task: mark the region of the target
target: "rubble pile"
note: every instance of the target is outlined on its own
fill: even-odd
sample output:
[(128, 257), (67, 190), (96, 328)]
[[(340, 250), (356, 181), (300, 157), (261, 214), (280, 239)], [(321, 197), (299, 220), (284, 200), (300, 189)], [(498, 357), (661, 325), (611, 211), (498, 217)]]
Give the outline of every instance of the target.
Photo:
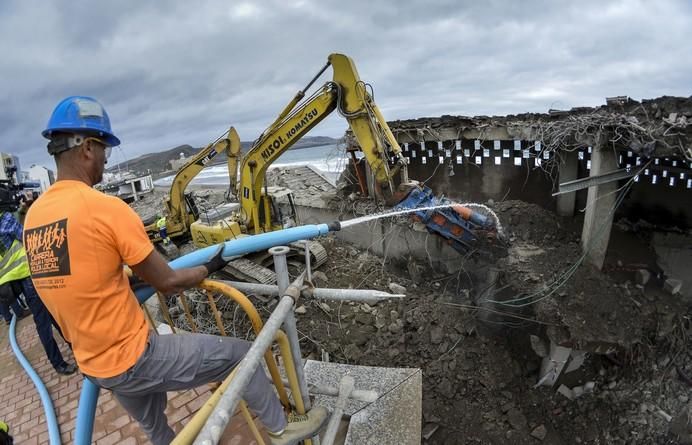
[(555, 343), (583, 350), (603, 353), (618, 347), (629, 347), (642, 339), (641, 303), (636, 300), (629, 289), (596, 270), (581, 265), (582, 252), (572, 219), (561, 218), (537, 205), (518, 201), (505, 201), (495, 205), (495, 209), (509, 232), (510, 244), (508, 255), (494, 265), (502, 271), (504, 280), (509, 283), (515, 292), (510, 300), (520, 300), (515, 303), (508, 303), (507, 308), (534, 306), (536, 319), (547, 325), (547, 335)]
[[(500, 336), (490, 337), (479, 335), (479, 321), (466, 292), (457, 292), (458, 279), (428, 270), (425, 281), (413, 282), (405, 269), (391, 269), (378, 258), (333, 238), (322, 240), (330, 253), (330, 260), (322, 269), (326, 282), (318, 282), (318, 286), (371, 288), (388, 291), (406, 289), (408, 298), (403, 301), (380, 303), (374, 306), (363, 304), (339, 304), (311, 301), (302, 302), (305, 313), (298, 317), (298, 328), (305, 337), (302, 351), (318, 359), (328, 355), (333, 361), (376, 366), (420, 367), (423, 371), (424, 430), (431, 433), (426, 443), (531, 443), (542, 441), (548, 443), (674, 443), (665, 414), (673, 417), (685, 410), (691, 389), (677, 374), (671, 354), (676, 353), (675, 362), (687, 372), (692, 368), (692, 349), (663, 338), (656, 343), (656, 333), (646, 333), (652, 343), (620, 350), (622, 354), (609, 359), (601, 355), (590, 355), (582, 369), (565, 375), (554, 388), (535, 388), (540, 360), (529, 347), (528, 333), (537, 325), (531, 322), (520, 328), (505, 328)], [(562, 384), (574, 387), (589, 383), (593, 391), (572, 400), (555, 391)], [(686, 335), (692, 334), (688, 323)]]
[[(303, 355), (314, 359), (373, 366), (417, 367), (423, 370), (423, 442), (429, 444), (484, 443), (610, 443), (617, 444), (692, 443), (690, 422), (692, 383), (692, 325), (689, 307), (665, 290), (663, 279), (640, 269), (617, 274), (602, 273), (580, 265), (579, 231), (572, 219), (562, 219), (537, 206), (519, 201), (488, 203), (502, 221), (510, 241), (509, 253), (491, 265), (499, 271), (495, 304), (488, 306), (479, 301), (478, 288), (464, 273), (449, 274), (409, 258), (387, 261), (329, 235), (320, 240), (330, 254), (327, 263), (313, 275), (317, 286), (336, 288), (365, 288), (408, 294), (406, 299), (374, 304), (340, 303), (303, 299), (296, 311)], [(588, 352), (582, 368), (562, 375), (553, 387), (537, 386), (541, 359), (531, 347), (531, 335)], [(250, 325), (233, 308), (226, 308), (222, 314), (229, 333), (251, 339)], [(253, 299), (263, 317), (268, 316), (277, 300), (254, 295)], [(528, 297), (531, 304), (518, 308), (503, 303)], [(480, 316), (487, 310), (501, 310), (504, 315), (490, 319)], [(209, 202), (219, 198), (220, 192), (205, 192)], [(179, 325), (185, 329), (185, 316), (177, 317)]]

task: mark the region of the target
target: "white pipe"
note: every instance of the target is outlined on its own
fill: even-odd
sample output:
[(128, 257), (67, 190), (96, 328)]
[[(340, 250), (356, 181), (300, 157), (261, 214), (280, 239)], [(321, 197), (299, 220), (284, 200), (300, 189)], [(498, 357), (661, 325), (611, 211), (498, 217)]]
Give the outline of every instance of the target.
[[(293, 360), (300, 391), (306, 412), (311, 408), (311, 405), (304, 372), (295, 316), (294, 311), (289, 311), (284, 320), (284, 327), (286, 335), (290, 345), (292, 358)], [(287, 246), (277, 246), (269, 249), (268, 252), (273, 255), (275, 271), (276, 272), (278, 289), (281, 294), (284, 294), (289, 282), (288, 268), (287, 264), (286, 255), (290, 250)]]
[[(391, 294), (383, 291), (362, 289), (343, 289), (321, 288), (315, 288), (311, 289), (304, 289), (302, 293), (304, 297), (310, 294), (317, 299), (341, 301), (375, 302), (381, 300), (395, 298), (403, 298), (407, 296), (403, 294)], [(279, 296), (279, 287), (276, 285), (240, 282), (236, 281), (220, 280), (222, 282), (231, 286), (244, 293), (271, 296)]]

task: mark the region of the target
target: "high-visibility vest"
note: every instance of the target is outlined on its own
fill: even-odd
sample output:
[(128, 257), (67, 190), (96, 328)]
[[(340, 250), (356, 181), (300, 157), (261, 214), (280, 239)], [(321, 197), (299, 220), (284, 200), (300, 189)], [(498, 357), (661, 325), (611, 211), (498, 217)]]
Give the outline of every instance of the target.
[(0, 285), (12, 281), (27, 278), (30, 276), (30, 271), (25, 250), (21, 242), (15, 240), (10, 247), (4, 253), (0, 255)]

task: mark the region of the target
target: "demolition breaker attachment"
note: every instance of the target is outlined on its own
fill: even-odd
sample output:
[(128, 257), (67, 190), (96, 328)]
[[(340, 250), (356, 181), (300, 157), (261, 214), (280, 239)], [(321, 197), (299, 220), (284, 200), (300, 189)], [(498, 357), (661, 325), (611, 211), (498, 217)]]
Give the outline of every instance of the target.
[[(504, 238), (499, 220), (492, 210), (480, 204), (457, 204), (443, 197), (439, 198), (434, 196), (430, 188), (422, 186), (417, 186), (412, 188), (406, 197), (396, 205), (396, 209), (401, 210), (406, 209), (425, 208), (427, 209), (412, 213), (413, 219), (425, 225), (428, 231), (444, 238), (453, 248), (461, 253), (477, 250), (504, 248), (505, 244)], [(441, 206), (433, 209), (427, 208)]]

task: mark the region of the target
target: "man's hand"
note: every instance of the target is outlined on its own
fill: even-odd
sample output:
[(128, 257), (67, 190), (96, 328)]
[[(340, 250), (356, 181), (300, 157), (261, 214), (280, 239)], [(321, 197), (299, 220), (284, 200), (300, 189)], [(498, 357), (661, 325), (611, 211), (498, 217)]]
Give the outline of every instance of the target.
[(151, 254), (138, 264), (130, 266), (136, 276), (153, 287), (159, 292), (165, 295), (170, 295), (181, 292), (197, 285), (206, 278), (208, 270), (205, 266), (199, 266), (175, 270), (171, 269), (166, 260), (154, 249)]
[(203, 265), (207, 270), (209, 275), (210, 275), (222, 269), (228, 264), (229, 260), (223, 259), (223, 254), (224, 244), (220, 244), (214, 254), (208, 262)]

